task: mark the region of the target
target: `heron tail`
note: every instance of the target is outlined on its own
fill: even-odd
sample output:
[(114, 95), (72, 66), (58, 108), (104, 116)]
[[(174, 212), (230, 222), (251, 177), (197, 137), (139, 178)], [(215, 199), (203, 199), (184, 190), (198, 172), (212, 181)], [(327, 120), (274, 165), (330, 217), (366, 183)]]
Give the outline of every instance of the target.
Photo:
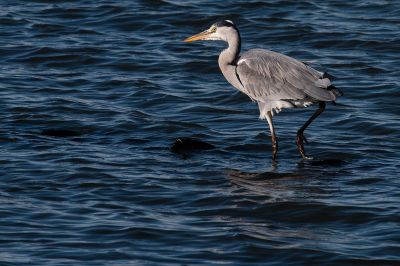
[(338, 88), (333, 85), (330, 85), (327, 89), (330, 91), (335, 94), (335, 96), (339, 97), (344, 95), (344, 93)]

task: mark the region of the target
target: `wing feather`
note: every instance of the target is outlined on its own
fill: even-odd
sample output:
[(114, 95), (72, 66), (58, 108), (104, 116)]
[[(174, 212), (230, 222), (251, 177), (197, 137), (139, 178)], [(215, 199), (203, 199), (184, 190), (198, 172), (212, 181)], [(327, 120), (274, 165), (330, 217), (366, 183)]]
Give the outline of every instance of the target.
[(338, 95), (334, 90), (330, 90), (331, 83), (329, 78), (324, 77), (323, 73), (317, 71), (303, 63), (292, 58), (272, 51), (260, 49), (253, 49), (243, 54), (239, 59), (236, 70), (238, 76), (244, 88), (245, 93), (254, 100), (258, 101), (273, 100), (301, 100), (308, 97), (314, 100), (325, 101), (334, 101)]

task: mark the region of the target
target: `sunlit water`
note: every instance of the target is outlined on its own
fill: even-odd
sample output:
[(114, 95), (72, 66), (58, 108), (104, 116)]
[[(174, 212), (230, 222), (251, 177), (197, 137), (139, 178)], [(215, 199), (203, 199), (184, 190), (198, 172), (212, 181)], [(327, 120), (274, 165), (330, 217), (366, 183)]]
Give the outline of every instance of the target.
[[(400, 258), (400, 124), (400, 64), (400, 4), (395, 1), (206, 1), (80, 1), (69, 3), (61, 1), (2, 1), (0, 12), (0, 143), (0, 265), (209, 265), (218, 264), (253, 265), (398, 265)], [(225, 44), (215, 42), (184, 44), (183, 39), (205, 29), (222, 17), (234, 20), (241, 31), (243, 50), (259, 47), (277, 51), (307, 62), (317, 69), (336, 75), (335, 85), (345, 92), (336, 105), (328, 104), (327, 110), (304, 132), (309, 141), (306, 150), (315, 160), (303, 162), (296, 149), (295, 132), (317, 107), (284, 111), (274, 118), (280, 145), (277, 165), (271, 165), (270, 136), (266, 122), (258, 120), (257, 106), (225, 81), (218, 67), (217, 56)], [(184, 156), (169, 151), (175, 140), (186, 136), (215, 145), (214, 149), (196, 150)]]

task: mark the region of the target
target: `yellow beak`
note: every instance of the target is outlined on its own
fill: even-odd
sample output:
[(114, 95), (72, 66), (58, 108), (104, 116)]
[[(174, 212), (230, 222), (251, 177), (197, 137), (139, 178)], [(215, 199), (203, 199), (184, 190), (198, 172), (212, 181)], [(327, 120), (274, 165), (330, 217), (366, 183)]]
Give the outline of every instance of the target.
[(202, 32), (192, 36), (185, 39), (184, 42), (191, 42), (199, 40), (203, 40), (207, 38), (212, 32), (208, 31), (210, 30), (206, 30)]

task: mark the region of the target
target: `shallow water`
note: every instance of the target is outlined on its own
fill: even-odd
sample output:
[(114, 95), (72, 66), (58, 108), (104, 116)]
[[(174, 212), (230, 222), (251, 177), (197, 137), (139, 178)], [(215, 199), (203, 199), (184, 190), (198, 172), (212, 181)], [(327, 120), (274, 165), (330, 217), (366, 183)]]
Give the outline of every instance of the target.
[[(0, 13), (0, 122), (0, 175), (0, 265), (211, 265), (220, 263), (234, 265), (352, 265), (356, 264), (397, 265), (400, 260), (400, 170), (399, 79), (400, 5), (395, 1), (268, 1), (237, 1), (233, 2), (197, 1), (80, 1), (69, 3), (62, 1), (46, 1), (2, 2)], [(327, 110), (304, 132), (310, 143), (304, 148), (315, 160), (302, 162), (296, 149), (295, 132), (312, 113), (316, 106), (303, 110), (286, 110), (274, 118), (280, 145), (277, 164), (272, 166), (269, 131), (266, 122), (258, 120), (257, 106), (227, 83), (218, 69), (217, 56), (225, 44), (214, 42), (187, 44), (182, 39), (208, 28), (212, 22), (222, 18), (233, 19), (241, 30), (243, 50), (259, 47), (278, 51), (310, 63), (314, 67), (337, 77), (334, 84), (345, 92), (335, 105), (327, 104)], [(183, 156), (169, 150), (177, 138), (192, 138), (212, 144), (214, 149), (197, 149)]]

